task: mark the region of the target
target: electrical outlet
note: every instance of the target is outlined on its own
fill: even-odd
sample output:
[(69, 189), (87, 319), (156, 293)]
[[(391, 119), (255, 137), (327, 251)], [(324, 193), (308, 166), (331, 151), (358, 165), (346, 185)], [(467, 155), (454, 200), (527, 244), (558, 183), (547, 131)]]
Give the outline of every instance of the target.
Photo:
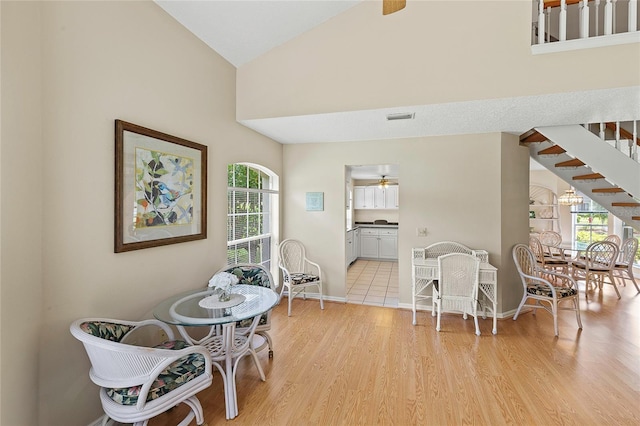
[(417, 228), (416, 229), (416, 235), (420, 237), (426, 237), (427, 235), (427, 228), (425, 227)]

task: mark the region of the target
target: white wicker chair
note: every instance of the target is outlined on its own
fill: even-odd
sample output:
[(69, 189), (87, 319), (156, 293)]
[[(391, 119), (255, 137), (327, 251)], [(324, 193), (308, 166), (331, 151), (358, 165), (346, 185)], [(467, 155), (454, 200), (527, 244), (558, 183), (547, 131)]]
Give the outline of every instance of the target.
[[(259, 264), (245, 263), (239, 263), (222, 268), (219, 272), (227, 272), (236, 275), (239, 280), (238, 284), (257, 285), (264, 287), (270, 288), (277, 293), (272, 275), (267, 268)], [(268, 346), (269, 350), (268, 354), (269, 358), (273, 358), (273, 342), (268, 332), (271, 328), (271, 310), (262, 315), (254, 333), (264, 338), (265, 343), (258, 347), (253, 349), (257, 352)], [(252, 324), (253, 319), (236, 322), (236, 333), (241, 333)]]
[(480, 335), (477, 316), (479, 268), (480, 260), (475, 256), (471, 254), (461, 253), (450, 253), (438, 257), (439, 274), (437, 284), (434, 284), (434, 298), (437, 309), (437, 321), (436, 330), (440, 332), (441, 316), (442, 310), (461, 312), (466, 320), (468, 314), (473, 314), (476, 333), (476, 335)]
[[(591, 282), (595, 283), (601, 290), (604, 283), (611, 284), (614, 288), (619, 300), (621, 296), (615, 282), (613, 272), (618, 256), (618, 247), (615, 243), (608, 241), (599, 241), (590, 244), (585, 251), (584, 257), (579, 260), (572, 261), (572, 275), (575, 280), (585, 280), (585, 297), (588, 297), (588, 289)], [(609, 277), (609, 283), (604, 279)]]
[(279, 253), (279, 267), (282, 271), (283, 275), (283, 285), (281, 289), (280, 298), (281, 298), (286, 287), (288, 294), (288, 315), (291, 316), (291, 304), (296, 295), (302, 293), (304, 299), (306, 299), (306, 290), (310, 287), (318, 287), (320, 306), (324, 310), (323, 300), (322, 279), (322, 272), (320, 266), (306, 257), (304, 245), (300, 241), (293, 239), (287, 239), (280, 242)]
[(640, 289), (635, 279), (633, 271), (633, 263), (638, 247), (638, 240), (635, 238), (629, 238), (624, 241), (620, 247), (619, 258), (613, 269), (614, 275), (618, 275), (623, 285), (625, 283), (624, 278), (625, 273), (632, 281), (638, 292), (640, 292)]
[(565, 256), (564, 251), (558, 248), (562, 242), (562, 238), (561, 234), (555, 231), (546, 230), (541, 232), (539, 238), (545, 252), (546, 256), (553, 257), (558, 257), (564, 260)]
[(546, 271), (546, 270), (558, 272), (565, 274), (569, 273), (570, 260), (554, 256), (546, 255), (541, 241), (536, 236), (530, 236), (529, 241), (529, 246), (533, 253), (540, 268)]
[[(544, 270), (539, 267), (533, 253), (529, 247), (523, 244), (517, 244), (512, 251), (513, 259), (518, 271), (524, 290), (523, 297), (513, 318), (515, 321), (524, 307), (533, 308), (534, 315), (539, 307), (552, 314), (554, 323), (554, 332), (558, 337), (558, 310), (570, 310), (575, 311), (579, 329), (582, 329), (579, 306), (579, 295), (577, 283), (568, 275), (548, 270)], [(560, 302), (571, 302), (573, 307), (559, 307)], [(560, 285), (552, 283), (544, 277), (553, 276)], [(528, 299), (535, 300), (534, 304), (526, 304)]]
[[(209, 351), (201, 346), (187, 346), (185, 342), (174, 339), (173, 331), (168, 325), (156, 320), (128, 321), (100, 318), (85, 318), (73, 322), (70, 327), (71, 334), (82, 342), (92, 365), (89, 373), (92, 381), (100, 387), (99, 395), (105, 415), (101, 424), (106, 425), (109, 418), (122, 423), (132, 423), (136, 426), (146, 425), (149, 419), (158, 415), (181, 403), (188, 405), (192, 409), (179, 425), (187, 426), (195, 416), (198, 426), (204, 423), (203, 411), (196, 394), (211, 385), (212, 379), (212, 366)], [(171, 339), (156, 347), (134, 346), (135, 330), (148, 326), (158, 327)]]
[(621, 244), (622, 242), (621, 238), (617, 235), (613, 234), (611, 234), (606, 237), (605, 237), (604, 241), (608, 241), (614, 243), (620, 249)]
[[(453, 253), (461, 253), (473, 255), (481, 261), (488, 263), (488, 252), (484, 250), (473, 250), (463, 244), (451, 241), (441, 241), (432, 244), (424, 248), (412, 248), (412, 259), (436, 259), (440, 256)], [(429, 278), (428, 268), (419, 266), (412, 267), (412, 299), (413, 325), (416, 325), (417, 302), (422, 300), (431, 299), (432, 305), (432, 316), (436, 316), (436, 306), (432, 291), (430, 295), (428, 291), (437, 280)], [(427, 272), (422, 276), (422, 271)]]

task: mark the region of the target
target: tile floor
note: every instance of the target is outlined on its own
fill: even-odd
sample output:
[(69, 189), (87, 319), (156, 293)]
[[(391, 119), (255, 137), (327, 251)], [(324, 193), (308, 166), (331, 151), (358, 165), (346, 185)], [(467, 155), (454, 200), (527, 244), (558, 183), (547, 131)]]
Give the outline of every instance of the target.
[(357, 259), (349, 268), (347, 272), (347, 303), (381, 306), (397, 308), (399, 300), (398, 291), (398, 263), (393, 261), (376, 261)]

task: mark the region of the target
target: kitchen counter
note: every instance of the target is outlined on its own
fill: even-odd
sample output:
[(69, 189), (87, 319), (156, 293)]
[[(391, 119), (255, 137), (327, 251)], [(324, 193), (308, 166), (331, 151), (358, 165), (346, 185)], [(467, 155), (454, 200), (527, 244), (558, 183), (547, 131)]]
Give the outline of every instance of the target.
[(360, 228), (358, 227), (375, 228), (386, 228), (397, 229), (398, 227), (398, 223), (396, 222), (390, 222), (386, 224), (375, 224), (372, 222), (356, 222), (354, 225), (353, 229)]

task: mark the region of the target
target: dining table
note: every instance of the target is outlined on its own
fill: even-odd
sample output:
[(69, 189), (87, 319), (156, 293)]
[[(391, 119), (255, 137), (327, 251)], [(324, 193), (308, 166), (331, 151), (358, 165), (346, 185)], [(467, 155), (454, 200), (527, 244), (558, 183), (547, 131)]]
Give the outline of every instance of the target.
[[(493, 316), (492, 333), (497, 335), (497, 268), (487, 262), (481, 261), (479, 267), (479, 278), (478, 282), (479, 290), (479, 294), (483, 298), (479, 301), (483, 311), (483, 316), (486, 316), (486, 309), (489, 308)], [(417, 281), (426, 282), (431, 282), (438, 279), (439, 273), (438, 258), (412, 258), (412, 278), (414, 282), (414, 288)], [(491, 306), (486, 306), (488, 301)], [(435, 316), (435, 311), (431, 313)]]
[[(250, 328), (254, 330), (259, 321), (261, 315), (274, 307), (278, 301), (278, 296), (272, 289), (260, 286), (239, 284), (231, 286), (229, 292), (229, 300), (219, 300), (218, 290), (211, 289), (206, 287), (179, 293), (164, 300), (155, 307), (153, 313), (158, 320), (175, 326), (184, 340), (188, 343), (194, 345), (202, 345), (213, 351), (213, 346), (208, 343), (223, 341), (225, 358), (224, 363), (225, 400), (227, 419), (233, 419), (238, 415), (236, 386), (233, 363), (236, 326), (236, 322), (253, 318)], [(190, 332), (186, 327), (209, 327), (204, 333)], [(263, 339), (252, 332), (249, 337)], [(260, 346), (254, 342), (254, 347)], [(258, 365), (261, 375), (262, 371)]]

